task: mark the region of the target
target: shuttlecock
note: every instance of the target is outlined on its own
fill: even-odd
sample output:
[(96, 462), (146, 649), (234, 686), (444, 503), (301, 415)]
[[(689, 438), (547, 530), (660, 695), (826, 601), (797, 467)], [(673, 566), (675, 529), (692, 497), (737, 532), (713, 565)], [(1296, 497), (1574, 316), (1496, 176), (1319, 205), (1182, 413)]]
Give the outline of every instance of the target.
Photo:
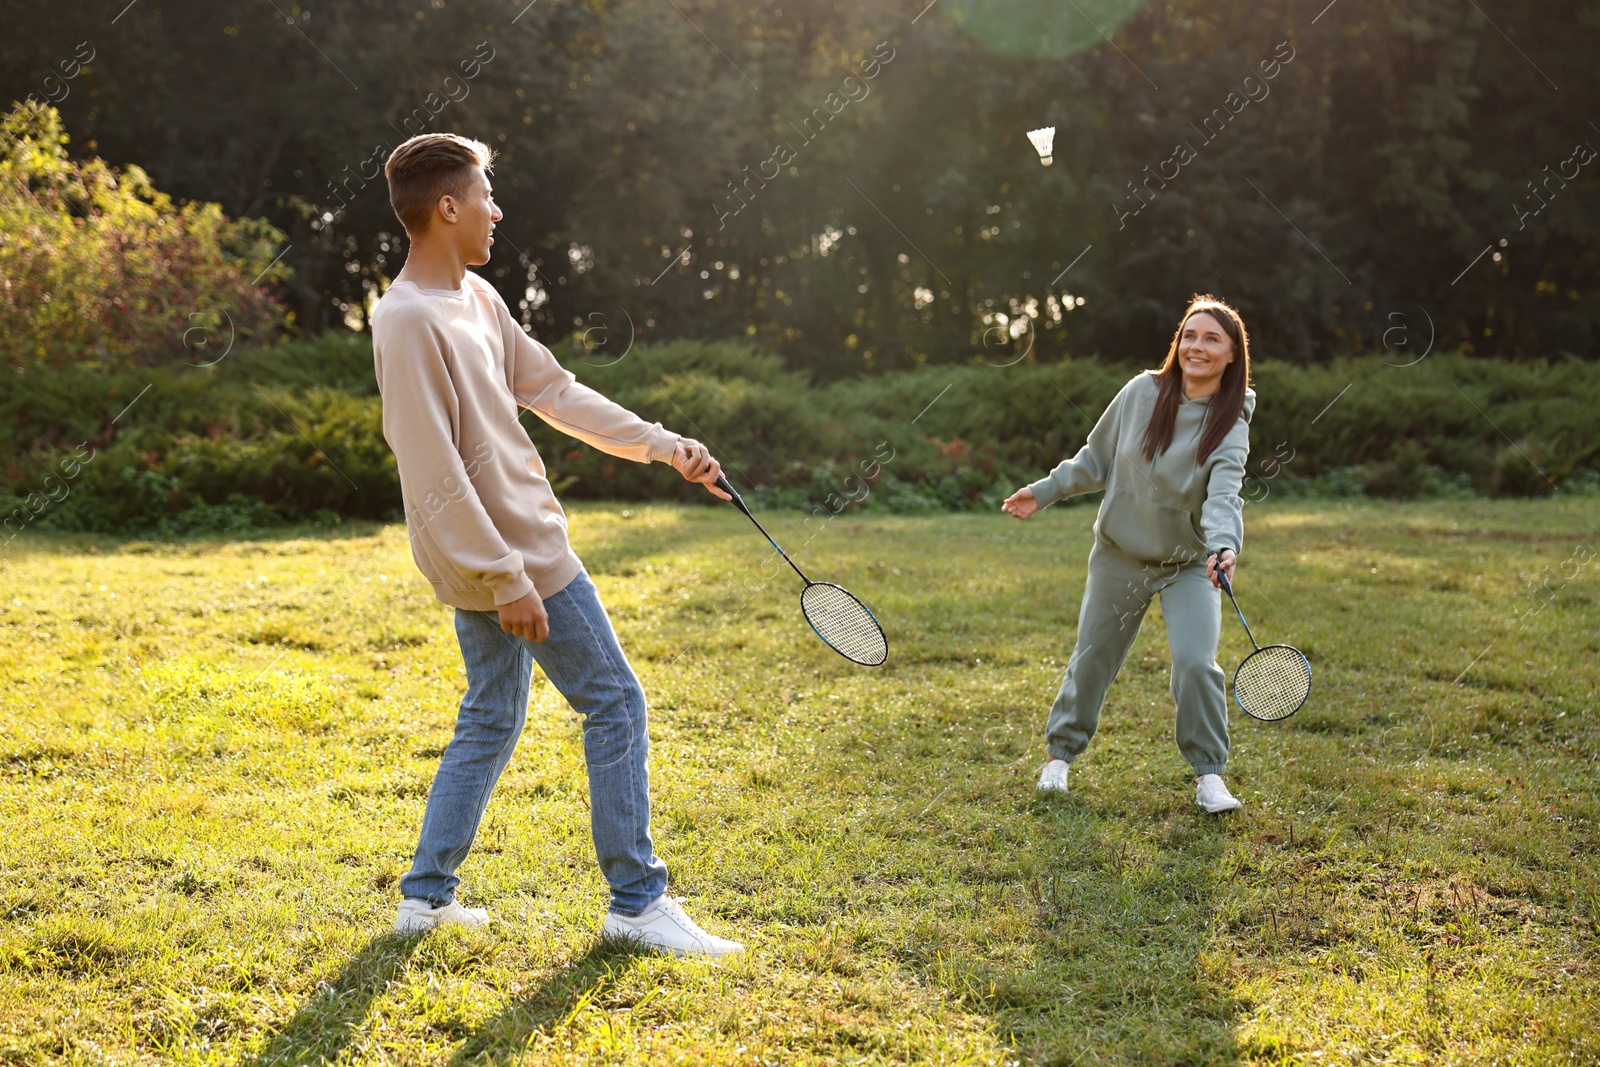
[(1042, 164), (1047, 166), (1052, 163), (1053, 140), (1056, 128), (1052, 126), (1029, 131), (1027, 135), (1033, 146), (1039, 154)]

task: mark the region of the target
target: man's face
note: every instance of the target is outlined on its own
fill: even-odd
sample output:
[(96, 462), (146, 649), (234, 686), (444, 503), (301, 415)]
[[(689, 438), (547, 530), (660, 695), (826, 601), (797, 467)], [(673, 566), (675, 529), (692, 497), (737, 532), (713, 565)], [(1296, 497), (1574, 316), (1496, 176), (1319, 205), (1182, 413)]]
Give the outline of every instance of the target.
[(454, 210), (453, 235), (466, 263), (470, 265), (482, 265), (489, 262), (495, 224), (504, 216), (493, 200), (491, 184), (483, 169), (479, 167), (471, 170), (467, 181), (460, 189), (449, 194)]

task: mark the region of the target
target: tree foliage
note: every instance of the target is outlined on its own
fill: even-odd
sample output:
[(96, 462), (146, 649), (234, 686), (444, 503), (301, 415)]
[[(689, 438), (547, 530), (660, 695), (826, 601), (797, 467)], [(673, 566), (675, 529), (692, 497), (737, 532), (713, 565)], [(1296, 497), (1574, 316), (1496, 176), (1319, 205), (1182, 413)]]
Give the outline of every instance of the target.
[[(162, 188), (269, 219), (289, 235), (290, 297), (304, 328), (356, 324), (405, 251), (376, 166), (410, 132), (450, 129), (484, 138), (499, 150), (496, 194), (506, 213), (488, 275), (530, 326), (548, 335), (596, 327), (643, 338), (748, 336), (798, 367), (829, 376), (928, 363), (1057, 359), (1070, 354), (1158, 360), (1189, 294), (1211, 291), (1240, 305), (1262, 355), (1306, 363), (1404, 340), (1512, 359), (1597, 352), (1600, 186), (1580, 146), (1600, 146), (1587, 116), (1600, 114), (1600, 3), (1583, 0), (1555, 12), (1530, 0), (1289, 2), (1118, 4), (1108, 39), (1073, 30), (1080, 52), (1025, 47), (1028, 34), (976, 32), (1037, 0), (963, 0), (958, 4), (785, 0), (769, 7), (716, 0), (585, 0), (212, 4), (194, 0), (143, 0), (115, 21), (9, 2), (1, 90), (59, 96), (63, 115), (109, 160), (146, 167)], [(1043, 124), (1058, 128), (1053, 166), (1041, 167), (1024, 134)], [(56, 65), (87, 40), (97, 57), (66, 83)], [(1084, 19), (1107, 5), (1080, 2)]]

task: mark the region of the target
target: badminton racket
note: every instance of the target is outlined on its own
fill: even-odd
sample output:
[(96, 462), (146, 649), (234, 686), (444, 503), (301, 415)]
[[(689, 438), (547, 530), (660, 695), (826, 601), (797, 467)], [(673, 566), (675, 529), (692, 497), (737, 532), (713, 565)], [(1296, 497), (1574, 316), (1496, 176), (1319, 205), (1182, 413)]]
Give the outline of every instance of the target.
[(1294, 647), (1282, 643), (1261, 647), (1256, 641), (1239, 607), (1226, 572), (1219, 566), (1215, 569), (1221, 587), (1228, 595), (1255, 650), (1236, 669), (1233, 679), (1233, 693), (1236, 703), (1250, 716), (1262, 721), (1280, 721), (1295, 713), (1309, 697), (1312, 680), (1311, 668), (1305, 655)]
[(794, 562), (753, 515), (725, 476), (719, 475), (715, 484), (730, 496), (732, 502), (757, 528), (805, 583), (800, 600), (803, 615), (818, 637), (832, 649), (851, 661), (864, 666), (880, 666), (886, 661), (888, 652), (886, 637), (871, 611), (853, 594), (833, 583), (812, 581)]

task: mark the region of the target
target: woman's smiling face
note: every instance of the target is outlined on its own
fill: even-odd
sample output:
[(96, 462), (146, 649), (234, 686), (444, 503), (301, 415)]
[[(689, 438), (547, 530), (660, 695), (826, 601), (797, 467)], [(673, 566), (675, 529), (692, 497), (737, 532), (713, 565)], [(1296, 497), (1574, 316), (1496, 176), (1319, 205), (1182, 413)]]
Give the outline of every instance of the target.
[(1197, 311), (1191, 315), (1185, 323), (1178, 342), (1178, 360), (1183, 373), (1185, 393), (1192, 398), (1212, 395), (1220, 385), (1221, 376), (1234, 357), (1233, 342), (1214, 315), (1205, 311)]

